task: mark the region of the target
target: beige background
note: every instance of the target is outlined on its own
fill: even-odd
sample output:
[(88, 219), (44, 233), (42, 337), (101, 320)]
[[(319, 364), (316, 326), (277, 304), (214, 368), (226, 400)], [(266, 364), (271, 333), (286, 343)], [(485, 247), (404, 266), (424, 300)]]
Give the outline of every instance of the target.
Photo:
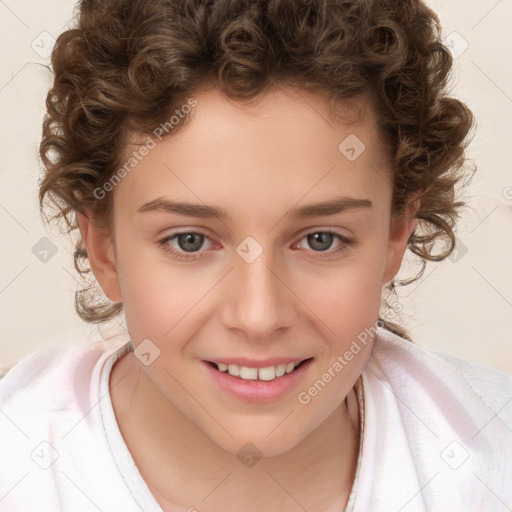
[[(456, 256), (439, 264), (429, 264), (424, 279), (400, 291), (400, 301), (404, 308), (403, 319), (418, 343), (512, 372), (512, 267), (510, 263), (512, 251), (512, 142), (511, 137), (512, 115), (512, 0), (436, 0), (428, 3), (441, 15), (445, 36), (456, 58), (453, 92), (470, 106), (477, 116), (478, 128), (468, 155), (478, 164), (478, 172), (466, 198), (470, 205), (463, 218), (458, 233), (460, 249)], [(67, 0), (0, 0), (0, 176), (0, 226), (2, 231), (0, 279), (0, 368), (35, 350), (52, 345), (65, 345), (78, 340), (97, 339), (100, 335), (98, 327), (84, 324), (74, 312), (75, 274), (69, 244), (55, 231), (47, 232), (41, 222), (37, 205), (37, 182), (39, 170), (37, 155), (44, 101), (50, 76), (41, 64), (48, 64), (47, 52), (52, 40), (69, 25), (75, 2)], [(44, 263), (35, 254), (42, 237), (50, 237), (58, 252)]]

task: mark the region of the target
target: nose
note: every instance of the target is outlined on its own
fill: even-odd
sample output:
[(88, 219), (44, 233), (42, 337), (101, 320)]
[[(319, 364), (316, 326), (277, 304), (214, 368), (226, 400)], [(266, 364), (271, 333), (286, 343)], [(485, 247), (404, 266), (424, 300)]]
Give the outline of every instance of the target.
[(278, 266), (271, 250), (264, 250), (256, 260), (249, 263), (234, 253), (234, 267), (225, 286), (225, 298), (222, 305), (222, 320), (227, 329), (241, 331), (245, 337), (253, 341), (275, 341), (276, 337), (282, 335), (292, 324), (296, 314), (296, 300), (286, 281), (282, 266)]

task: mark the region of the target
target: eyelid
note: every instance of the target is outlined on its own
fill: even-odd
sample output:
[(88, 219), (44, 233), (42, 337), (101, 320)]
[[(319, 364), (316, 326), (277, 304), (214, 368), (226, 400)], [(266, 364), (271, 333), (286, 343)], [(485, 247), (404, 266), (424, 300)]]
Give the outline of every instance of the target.
[[(301, 249), (299, 246), (302, 240), (307, 236), (318, 233), (328, 233), (333, 235), (340, 243), (336, 248), (323, 251), (317, 251), (305, 249), (308, 258), (326, 261), (330, 258), (335, 258), (340, 256), (351, 247), (356, 244), (356, 240), (351, 236), (347, 236), (339, 232), (339, 228), (313, 226), (305, 229), (297, 234), (292, 245), (296, 249)], [(197, 227), (181, 227), (159, 238), (157, 243), (160, 247), (178, 261), (195, 261), (202, 257), (203, 254), (210, 251), (201, 249), (201, 250), (188, 253), (175, 248), (170, 245), (170, 241), (183, 234), (199, 234), (215, 245), (215, 240), (201, 229)]]
[(339, 242), (338, 246), (322, 251), (317, 251), (304, 249), (309, 259), (327, 261), (338, 258), (354, 245), (356, 245), (356, 241), (353, 237), (348, 237), (331, 228), (325, 228), (323, 229), (314, 229), (310, 231), (307, 231), (299, 237), (299, 241), (293, 244), (296, 249), (301, 249), (299, 246), (303, 239), (311, 234), (320, 233), (326, 233), (330, 234)]
[(206, 230), (203, 229), (196, 226), (183, 226), (185, 227), (174, 228), (169, 230), (165, 230), (163, 234), (157, 235), (157, 239), (160, 240), (167, 238), (171, 238), (178, 235), (187, 234), (197, 234), (201, 235), (210, 240), (213, 240), (214, 237)]
[[(165, 240), (171, 241), (171, 239), (177, 239), (175, 238), (181, 235), (190, 234), (195, 234), (203, 236), (205, 240), (208, 240), (213, 246), (216, 243), (212, 236), (200, 229), (194, 227), (193, 229), (187, 228), (179, 228), (178, 227), (176, 231), (172, 231), (158, 238), (159, 243)], [(206, 251), (202, 250), (195, 253), (188, 253), (191, 254), (198, 254)]]
[(315, 226), (310, 226), (298, 232), (298, 234), (294, 236), (301, 238), (309, 234), (320, 232), (324, 233), (326, 232), (339, 235), (348, 239), (352, 238), (354, 236), (351, 230), (337, 226), (332, 226), (319, 225)]
[[(294, 235), (293, 239), (294, 243), (298, 238), (298, 241), (308, 235), (321, 232), (324, 233), (330, 233), (341, 237), (347, 240), (351, 239), (354, 236), (351, 234), (345, 234), (339, 230), (343, 229), (346, 231), (350, 231), (345, 228), (320, 226), (310, 226), (303, 229)], [(202, 235), (211, 241), (213, 241), (213, 237), (204, 229), (196, 226), (183, 227), (175, 228), (166, 234), (158, 237), (159, 241), (165, 238), (171, 238), (177, 235), (194, 233)]]
[(170, 244), (171, 240), (183, 234), (198, 234), (209, 240), (213, 243), (212, 238), (196, 228), (192, 230), (180, 228), (180, 230), (168, 234), (158, 239), (157, 244), (164, 251), (177, 261), (186, 262), (193, 262), (199, 259), (203, 253), (208, 252), (208, 251), (201, 250), (197, 252), (188, 253), (175, 248)]

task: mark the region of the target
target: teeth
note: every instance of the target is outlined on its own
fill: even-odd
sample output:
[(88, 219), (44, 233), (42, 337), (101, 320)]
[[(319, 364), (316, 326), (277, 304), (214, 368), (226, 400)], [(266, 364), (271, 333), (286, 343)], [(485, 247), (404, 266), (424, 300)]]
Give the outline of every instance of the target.
[(261, 368), (258, 370), (258, 374), (259, 380), (263, 380), (268, 381), (274, 380), (276, 376), (276, 368), (275, 366), (271, 366), (269, 367)]
[[(240, 376), (240, 367), (237, 365), (233, 364), (229, 364), (227, 370), (230, 375), (235, 376)], [(219, 369), (220, 371), (220, 368)]]
[(226, 372), (233, 376), (239, 377), (245, 380), (254, 380), (271, 381), (284, 375), (292, 372), (302, 361), (294, 362), (286, 364), (280, 364), (275, 366), (271, 366), (263, 368), (253, 368), (241, 366), (235, 364), (215, 363), (220, 372)]
[(275, 373), (276, 377), (280, 377), (284, 375), (286, 372), (286, 364), (280, 364), (276, 366), (276, 371)]
[(256, 380), (258, 377), (258, 369), (254, 368), (250, 368), (242, 366), (241, 365), (239, 375), (242, 379), (249, 380)]
[(295, 368), (295, 364), (292, 362), (293, 363), (288, 363), (286, 366), (286, 372), (287, 374), (291, 372)]

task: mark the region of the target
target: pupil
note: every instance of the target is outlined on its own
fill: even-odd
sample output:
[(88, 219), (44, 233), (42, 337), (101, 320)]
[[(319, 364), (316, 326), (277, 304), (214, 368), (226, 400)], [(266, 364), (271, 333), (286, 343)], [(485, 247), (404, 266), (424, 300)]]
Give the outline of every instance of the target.
[[(180, 234), (178, 238), (178, 242), (181, 249), (188, 252), (193, 252), (201, 248), (203, 240), (202, 239), (203, 235), (196, 233), (188, 233), (184, 234)], [(191, 243), (192, 247), (186, 245)], [(194, 238), (197, 241), (194, 244)]]
[(333, 234), (325, 232), (327, 233), (315, 233), (308, 236), (308, 242), (312, 248), (321, 251), (327, 250), (331, 246)]

